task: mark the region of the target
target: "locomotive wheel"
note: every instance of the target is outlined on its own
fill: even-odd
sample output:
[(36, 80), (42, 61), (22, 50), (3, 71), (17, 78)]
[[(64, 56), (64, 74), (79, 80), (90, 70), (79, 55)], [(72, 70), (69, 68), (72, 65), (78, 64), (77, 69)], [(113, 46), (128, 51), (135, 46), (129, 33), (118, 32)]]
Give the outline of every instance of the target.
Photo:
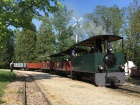
[(54, 74), (56, 74), (56, 71), (54, 69)]
[(75, 80), (75, 72), (72, 71), (71, 74), (72, 80)]
[(112, 86), (110, 87), (116, 88), (119, 86), (117, 85), (113, 82), (109, 84)]
[(75, 79), (77, 80), (81, 80), (81, 75), (80, 77), (81, 74), (79, 73), (75, 73)]

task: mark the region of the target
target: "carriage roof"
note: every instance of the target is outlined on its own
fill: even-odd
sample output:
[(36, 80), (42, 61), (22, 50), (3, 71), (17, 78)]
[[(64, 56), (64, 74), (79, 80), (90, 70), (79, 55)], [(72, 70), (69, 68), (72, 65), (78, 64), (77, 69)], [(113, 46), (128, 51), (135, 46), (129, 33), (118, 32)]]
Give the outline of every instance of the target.
[[(118, 40), (122, 39), (124, 38), (119, 36), (113, 35), (96, 35), (98, 36), (94, 36), (85, 40), (82, 41), (74, 45), (75, 46), (87, 46), (91, 47), (94, 46), (96, 38), (97, 39), (101, 39), (103, 45), (104, 39), (106, 37), (107, 37), (109, 42), (117, 41)], [(66, 50), (55, 54), (50, 55), (50, 57), (58, 57), (67, 55), (71, 55), (71, 52), (72, 48), (70, 48)], [(83, 52), (87, 52), (87, 50), (80, 48), (76, 47), (76, 49), (77, 51), (75, 52), (79, 53)]]
[[(76, 47), (75, 51), (76, 49), (76, 53), (87, 52), (87, 50), (85, 49)], [(71, 52), (73, 48), (70, 48), (66, 50), (60, 53), (71, 55)]]
[[(66, 50), (59, 53), (53, 54), (49, 56), (51, 57), (58, 57), (67, 55), (71, 55), (72, 48), (70, 48)], [(85, 49), (80, 48), (76, 48), (76, 52), (79, 53), (83, 52), (87, 52), (87, 50)]]
[(109, 42), (117, 41), (118, 40), (122, 39), (124, 38), (119, 36), (113, 35), (96, 35), (98, 36), (94, 36), (85, 40), (82, 41), (76, 44), (75, 46), (89, 46), (89, 47), (94, 45), (95, 43), (96, 38), (97, 39), (101, 39), (103, 45), (104, 39), (106, 37), (107, 37)]

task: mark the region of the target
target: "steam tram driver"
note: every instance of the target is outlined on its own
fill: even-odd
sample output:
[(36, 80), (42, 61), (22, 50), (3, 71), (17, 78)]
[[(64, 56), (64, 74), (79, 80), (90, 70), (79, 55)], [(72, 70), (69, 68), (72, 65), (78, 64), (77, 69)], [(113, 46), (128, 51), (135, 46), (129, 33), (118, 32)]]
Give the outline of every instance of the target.
[(102, 53), (102, 48), (101, 43), (101, 39), (96, 39), (96, 52), (98, 52)]
[[(101, 39), (96, 39), (96, 50), (95, 48), (96, 52), (98, 52), (102, 53), (102, 45), (101, 47), (102, 42)], [(112, 48), (110, 44), (110, 42), (107, 49), (108, 54), (109, 53), (111, 53), (113, 49)]]

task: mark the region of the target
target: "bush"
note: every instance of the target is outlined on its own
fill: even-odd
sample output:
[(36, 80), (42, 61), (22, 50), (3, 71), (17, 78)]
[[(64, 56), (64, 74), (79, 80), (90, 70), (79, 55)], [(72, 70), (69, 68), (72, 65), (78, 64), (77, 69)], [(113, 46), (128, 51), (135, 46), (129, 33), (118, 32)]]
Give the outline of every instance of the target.
[[(0, 70), (0, 97), (3, 95), (3, 90), (9, 82), (13, 81), (16, 76), (13, 72), (8, 71)], [(5, 102), (0, 99), (0, 103), (2, 103)]]
[(0, 82), (6, 81), (5, 82), (7, 81), (8, 82), (14, 81), (12, 80), (17, 76), (12, 72), (8, 71), (0, 70)]

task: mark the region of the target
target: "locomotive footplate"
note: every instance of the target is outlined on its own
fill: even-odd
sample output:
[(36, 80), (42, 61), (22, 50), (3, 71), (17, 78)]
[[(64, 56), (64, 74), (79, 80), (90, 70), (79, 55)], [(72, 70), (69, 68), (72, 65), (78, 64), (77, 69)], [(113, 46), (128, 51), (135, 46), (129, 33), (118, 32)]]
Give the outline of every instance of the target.
[(106, 77), (106, 83), (110, 83), (119, 84), (120, 82), (120, 81), (117, 77), (113, 76), (109, 77)]

